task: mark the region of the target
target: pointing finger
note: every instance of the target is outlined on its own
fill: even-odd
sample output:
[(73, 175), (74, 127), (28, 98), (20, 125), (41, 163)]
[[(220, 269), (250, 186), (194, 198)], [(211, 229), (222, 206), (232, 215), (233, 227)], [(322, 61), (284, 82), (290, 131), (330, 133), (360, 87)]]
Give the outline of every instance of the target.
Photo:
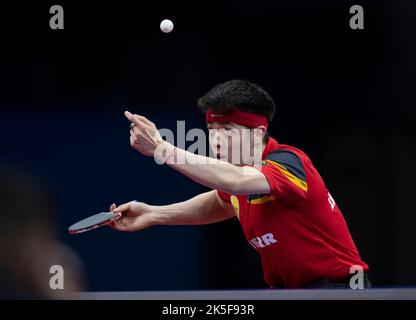
[(149, 126), (153, 125), (153, 123), (145, 117), (140, 115), (134, 114), (134, 116), (140, 120), (148, 125), (151, 125)]
[(139, 119), (132, 114), (128, 111), (125, 111), (124, 114), (127, 119), (131, 122), (138, 126), (142, 125), (142, 124)]

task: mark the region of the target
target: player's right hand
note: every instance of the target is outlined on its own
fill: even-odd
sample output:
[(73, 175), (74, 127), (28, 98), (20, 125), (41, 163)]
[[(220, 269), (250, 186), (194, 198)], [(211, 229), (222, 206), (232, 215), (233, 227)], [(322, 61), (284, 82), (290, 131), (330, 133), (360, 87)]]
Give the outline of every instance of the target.
[(152, 226), (156, 224), (156, 221), (152, 212), (154, 211), (152, 206), (144, 203), (135, 201), (133, 201), (117, 206), (114, 202), (110, 207), (110, 211), (114, 212), (118, 212), (122, 213), (122, 217), (109, 225), (114, 229), (119, 231), (132, 232), (139, 231)]

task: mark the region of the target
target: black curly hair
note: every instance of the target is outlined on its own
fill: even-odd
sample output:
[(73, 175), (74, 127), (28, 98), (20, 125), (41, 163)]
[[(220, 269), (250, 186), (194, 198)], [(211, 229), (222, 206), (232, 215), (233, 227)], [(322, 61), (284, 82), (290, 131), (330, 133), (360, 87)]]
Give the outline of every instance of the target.
[(240, 110), (266, 116), (271, 123), (275, 115), (276, 109), (275, 103), (272, 97), (262, 88), (257, 84), (248, 81), (244, 79), (235, 79), (217, 85), (198, 100), (197, 104), (201, 111), (205, 113), (210, 108), (216, 111), (224, 112), (232, 110)]

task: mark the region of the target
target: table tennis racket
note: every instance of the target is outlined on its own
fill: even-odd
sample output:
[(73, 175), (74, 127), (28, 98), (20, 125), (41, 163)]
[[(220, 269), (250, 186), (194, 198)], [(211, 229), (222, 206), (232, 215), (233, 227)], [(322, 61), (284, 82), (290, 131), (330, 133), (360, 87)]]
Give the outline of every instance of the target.
[(78, 234), (93, 230), (102, 226), (107, 225), (121, 218), (122, 214), (119, 212), (100, 212), (102, 213), (95, 214), (80, 221), (70, 226), (68, 229), (69, 234)]

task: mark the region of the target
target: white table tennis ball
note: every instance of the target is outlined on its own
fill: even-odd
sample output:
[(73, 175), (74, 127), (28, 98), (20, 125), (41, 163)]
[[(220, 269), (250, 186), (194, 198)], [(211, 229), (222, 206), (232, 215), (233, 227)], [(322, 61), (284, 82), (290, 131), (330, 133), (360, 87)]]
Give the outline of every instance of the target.
[(160, 27), (161, 31), (165, 33), (168, 33), (172, 31), (174, 26), (173, 25), (172, 21), (168, 19), (166, 19), (161, 22)]

